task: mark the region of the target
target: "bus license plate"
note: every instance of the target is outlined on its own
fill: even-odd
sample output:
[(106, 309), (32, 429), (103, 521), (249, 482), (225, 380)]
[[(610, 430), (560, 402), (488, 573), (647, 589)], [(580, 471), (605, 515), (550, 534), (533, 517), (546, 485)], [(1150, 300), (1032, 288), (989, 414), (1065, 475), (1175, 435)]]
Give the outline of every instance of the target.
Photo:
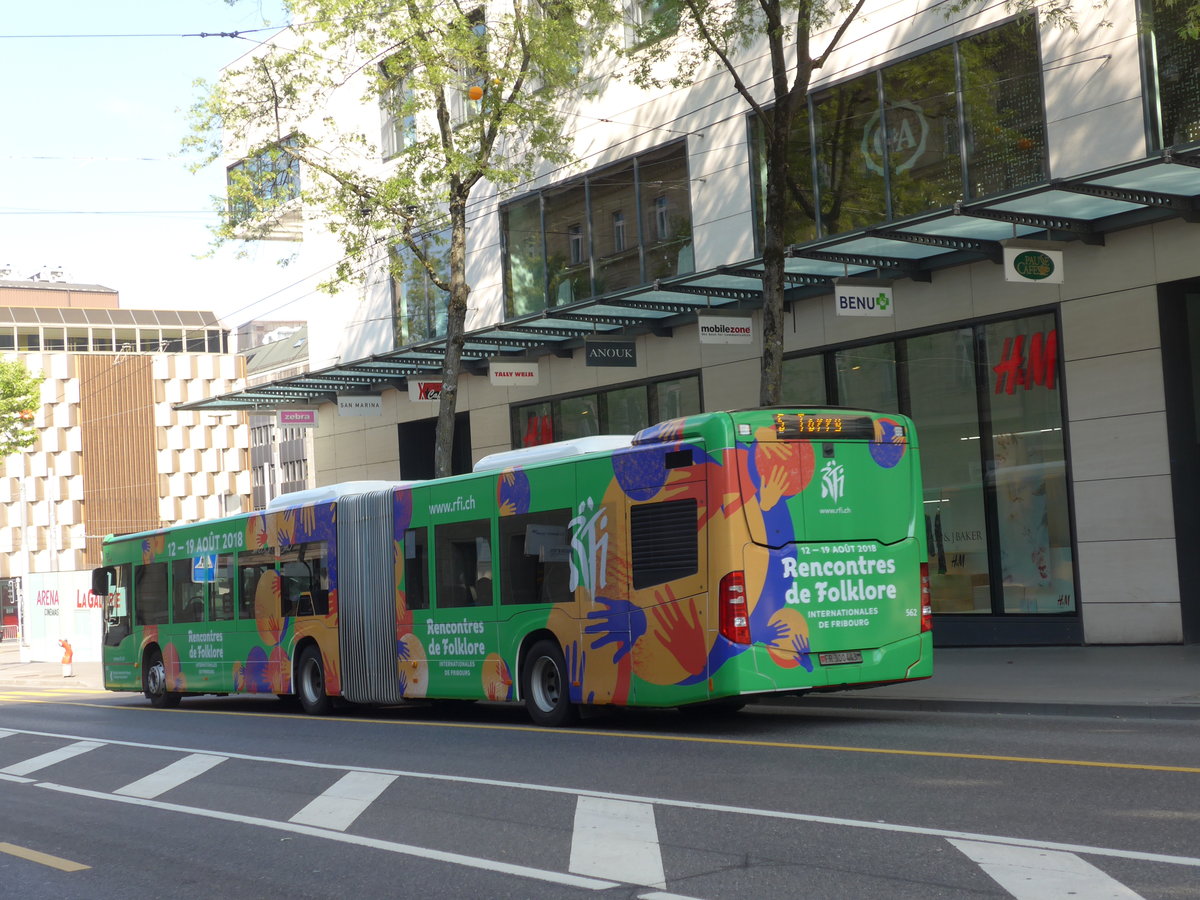
[(858, 664), (862, 663), (862, 652), (859, 650), (851, 651), (827, 652), (818, 654), (818, 660), (822, 666), (826, 666), (848, 664)]

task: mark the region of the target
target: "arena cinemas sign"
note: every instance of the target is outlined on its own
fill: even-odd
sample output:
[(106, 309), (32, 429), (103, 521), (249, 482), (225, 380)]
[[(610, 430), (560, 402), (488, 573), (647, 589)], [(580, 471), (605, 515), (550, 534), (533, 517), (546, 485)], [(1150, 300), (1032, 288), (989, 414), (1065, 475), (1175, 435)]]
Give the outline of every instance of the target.
[(585, 365), (589, 367), (637, 367), (636, 341), (630, 340), (587, 339), (585, 343)]

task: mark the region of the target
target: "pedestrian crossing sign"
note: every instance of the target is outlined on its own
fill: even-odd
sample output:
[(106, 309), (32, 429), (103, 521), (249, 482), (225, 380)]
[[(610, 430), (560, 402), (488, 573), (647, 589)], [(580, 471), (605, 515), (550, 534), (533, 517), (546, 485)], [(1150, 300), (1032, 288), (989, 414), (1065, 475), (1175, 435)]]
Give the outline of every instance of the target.
[(193, 583), (211, 583), (215, 581), (216, 567), (216, 555), (202, 555), (193, 557), (192, 578)]

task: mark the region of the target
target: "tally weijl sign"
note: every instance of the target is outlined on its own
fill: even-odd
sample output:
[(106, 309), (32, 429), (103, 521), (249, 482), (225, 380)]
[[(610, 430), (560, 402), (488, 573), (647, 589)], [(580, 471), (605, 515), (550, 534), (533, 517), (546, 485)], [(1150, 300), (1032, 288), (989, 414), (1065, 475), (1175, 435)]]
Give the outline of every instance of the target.
[(525, 386), (537, 386), (539, 382), (539, 367), (537, 363), (503, 363), (491, 362), (489, 366), (489, 379), (492, 386), (504, 387)]

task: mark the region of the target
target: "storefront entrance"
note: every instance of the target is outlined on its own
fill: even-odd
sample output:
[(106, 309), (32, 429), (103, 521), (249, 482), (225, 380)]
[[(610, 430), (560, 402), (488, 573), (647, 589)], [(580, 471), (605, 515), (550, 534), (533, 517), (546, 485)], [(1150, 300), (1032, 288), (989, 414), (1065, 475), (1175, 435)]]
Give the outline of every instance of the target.
[(1160, 285), (1159, 303), (1167, 416), (1183, 636), (1185, 642), (1200, 642), (1200, 555), (1195, 552), (1200, 543), (1200, 280)]

